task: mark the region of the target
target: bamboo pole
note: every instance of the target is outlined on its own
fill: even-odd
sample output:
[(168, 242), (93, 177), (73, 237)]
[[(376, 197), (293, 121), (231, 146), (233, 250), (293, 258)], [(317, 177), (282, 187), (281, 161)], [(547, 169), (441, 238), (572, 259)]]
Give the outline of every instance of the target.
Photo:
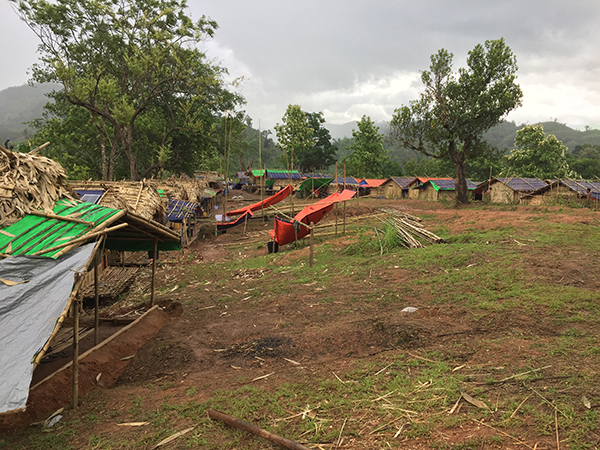
[(57, 220), (82, 224), (93, 227), (94, 223), (80, 219), (67, 216), (61, 216), (53, 214), (45, 213), (39, 211), (33, 210), (28, 213), (29, 215), (33, 215), (49, 219), (53, 219)]
[(295, 450), (311, 450), (310, 448), (281, 436), (258, 427), (249, 423), (223, 413), (209, 408), (206, 412), (210, 418), (219, 420), (231, 426), (244, 430), (278, 444), (288, 449)]
[(311, 269), (313, 267), (314, 251), (314, 223), (310, 221), (310, 256), (309, 265)]
[(140, 186), (136, 200), (134, 208), (133, 207), (134, 211), (137, 211), (137, 209), (141, 195), (143, 190), (144, 185), (144, 181), (143, 179), (140, 183)]
[(94, 308), (94, 346), (99, 344), (99, 278), (98, 259), (97, 246), (94, 252), (94, 295), (95, 299)]
[[(346, 230), (346, 202), (344, 202), (343, 205), (343, 233), (345, 236)], [(344, 179), (343, 188), (345, 191), (346, 187), (346, 164), (344, 164)]]
[[(336, 192), (339, 192), (338, 177), (338, 165), (336, 161), (335, 168), (336, 190)], [(335, 207), (336, 211), (335, 218), (335, 234), (337, 237), (338, 227), (338, 219), (337, 214), (338, 206), (336, 203)]]
[[(78, 296), (72, 301), (73, 329), (73, 359), (72, 376), (73, 374), (72, 383), (72, 408), (76, 409), (78, 405), (78, 381), (79, 377), (78, 370), (79, 346), (79, 301)], [(79, 273), (75, 273), (75, 285), (79, 284), (80, 278)]]
[(152, 266), (151, 285), (151, 306), (154, 306), (155, 294), (155, 282), (156, 268), (156, 264), (158, 248), (158, 239), (154, 239), (154, 249)]

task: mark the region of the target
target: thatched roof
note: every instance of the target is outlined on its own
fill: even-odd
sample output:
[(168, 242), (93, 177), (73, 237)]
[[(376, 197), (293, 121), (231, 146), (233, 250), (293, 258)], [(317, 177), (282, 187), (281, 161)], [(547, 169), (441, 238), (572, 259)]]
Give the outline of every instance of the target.
[(209, 187), (209, 183), (206, 179), (192, 178), (184, 176), (179, 177), (173, 177), (157, 181), (158, 189), (162, 189), (164, 192), (166, 197), (170, 199), (183, 200), (193, 202), (199, 202), (202, 197), (202, 191)]
[(67, 173), (58, 162), (38, 154), (39, 148), (27, 153), (19, 153), (8, 150), (0, 146), (0, 227), (6, 226), (20, 219), (33, 210), (42, 210), (47, 213), (51, 213), (56, 202), (63, 197), (72, 200), (78, 198), (67, 183)]
[(157, 183), (153, 180), (143, 180), (138, 182), (126, 181), (118, 181), (114, 182), (104, 181), (69, 181), (69, 185), (74, 189), (79, 190), (105, 190), (98, 203), (103, 206), (124, 210), (135, 213), (147, 219), (154, 220), (162, 224), (165, 219), (165, 208), (164, 203), (157, 191)]

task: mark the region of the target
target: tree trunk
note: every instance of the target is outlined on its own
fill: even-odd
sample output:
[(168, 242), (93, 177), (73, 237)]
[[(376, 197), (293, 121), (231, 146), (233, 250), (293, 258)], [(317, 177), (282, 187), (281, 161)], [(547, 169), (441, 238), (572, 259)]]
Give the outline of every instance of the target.
[(467, 186), (467, 181), (465, 172), (465, 168), (464, 159), (457, 158), (454, 162), (455, 162), (456, 172), (456, 185), (455, 183), (456, 201), (457, 205), (462, 204), (469, 204), (469, 196)]
[(124, 127), (120, 127), (119, 133), (121, 142), (122, 149), (128, 161), (130, 169), (130, 181), (136, 181), (138, 177), (138, 165), (137, 158), (133, 155), (132, 148), (132, 127), (122, 126)]

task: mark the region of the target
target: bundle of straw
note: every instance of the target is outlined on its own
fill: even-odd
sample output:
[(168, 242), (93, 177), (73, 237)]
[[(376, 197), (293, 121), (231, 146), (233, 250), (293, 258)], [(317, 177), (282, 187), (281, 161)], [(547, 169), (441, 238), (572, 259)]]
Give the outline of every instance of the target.
[(67, 175), (65, 170), (58, 162), (38, 154), (40, 147), (28, 153), (13, 152), (0, 146), (0, 227), (7, 226), (35, 210), (42, 210), (46, 213), (51, 213), (56, 201), (62, 198), (73, 200), (77, 198), (76, 194), (67, 183)]

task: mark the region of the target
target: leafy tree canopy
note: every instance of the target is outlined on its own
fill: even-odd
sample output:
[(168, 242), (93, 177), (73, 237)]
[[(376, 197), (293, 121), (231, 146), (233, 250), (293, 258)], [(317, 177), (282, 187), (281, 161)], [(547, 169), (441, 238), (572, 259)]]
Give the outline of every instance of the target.
[(285, 155), (285, 167), (294, 170), (298, 168), (299, 156), (312, 146), (312, 138), (313, 130), (308, 124), (306, 115), (299, 105), (293, 105), (289, 104), (287, 108), (281, 123), (276, 123), (275, 128), (278, 144)]
[(401, 175), (401, 170), (399, 165), (391, 160), (383, 145), (384, 136), (379, 133), (379, 129), (371, 119), (365, 115), (357, 124), (358, 129), (352, 132), (353, 138), (353, 142), (349, 147), (353, 152), (349, 155), (341, 160), (346, 166), (347, 173), (363, 178), (385, 178), (394, 175)]
[[(185, 14), (186, 0), (132, 0), (124, 3), (111, 0), (58, 0), (51, 2), (40, 0), (20, 0), (17, 7), (21, 17), (38, 36), (40, 60), (33, 68), (33, 80), (37, 82), (57, 82), (63, 86), (64, 99), (73, 106), (85, 109), (98, 135), (98, 147), (108, 148), (125, 157), (129, 168), (129, 177), (133, 179), (162, 167), (174, 157), (179, 159), (174, 167), (180, 168), (191, 159), (185, 149), (198, 144), (208, 152), (216, 150), (202, 136), (209, 136), (222, 112), (233, 110), (243, 100), (228, 91), (223, 80), (224, 69), (209, 62), (195, 46), (200, 41), (214, 35), (217, 23), (204, 17), (195, 22)], [(102, 152), (101, 160), (103, 176), (112, 178), (111, 169), (104, 166), (106, 154)]]
[(529, 125), (517, 131), (515, 142), (515, 147), (507, 157), (507, 170), (511, 175), (543, 179), (572, 177), (577, 175), (569, 168), (565, 154), (567, 147), (553, 135), (545, 135), (543, 125)]
[(466, 182), (465, 162), (489, 150), (483, 141), (483, 133), (500, 122), (507, 113), (521, 105), (522, 91), (515, 81), (517, 69), (516, 59), (511, 50), (502, 39), (486, 41), (484, 45), (479, 44), (468, 54), (467, 67), (459, 69), (457, 74), (452, 73), (452, 63), (453, 55), (443, 48), (431, 57), (430, 69), (422, 72), (421, 79), (425, 87), (419, 99), (397, 109), (390, 124), (390, 135), (407, 147), (434, 158), (450, 160), (455, 166), (457, 203), (467, 203), (469, 199)]

